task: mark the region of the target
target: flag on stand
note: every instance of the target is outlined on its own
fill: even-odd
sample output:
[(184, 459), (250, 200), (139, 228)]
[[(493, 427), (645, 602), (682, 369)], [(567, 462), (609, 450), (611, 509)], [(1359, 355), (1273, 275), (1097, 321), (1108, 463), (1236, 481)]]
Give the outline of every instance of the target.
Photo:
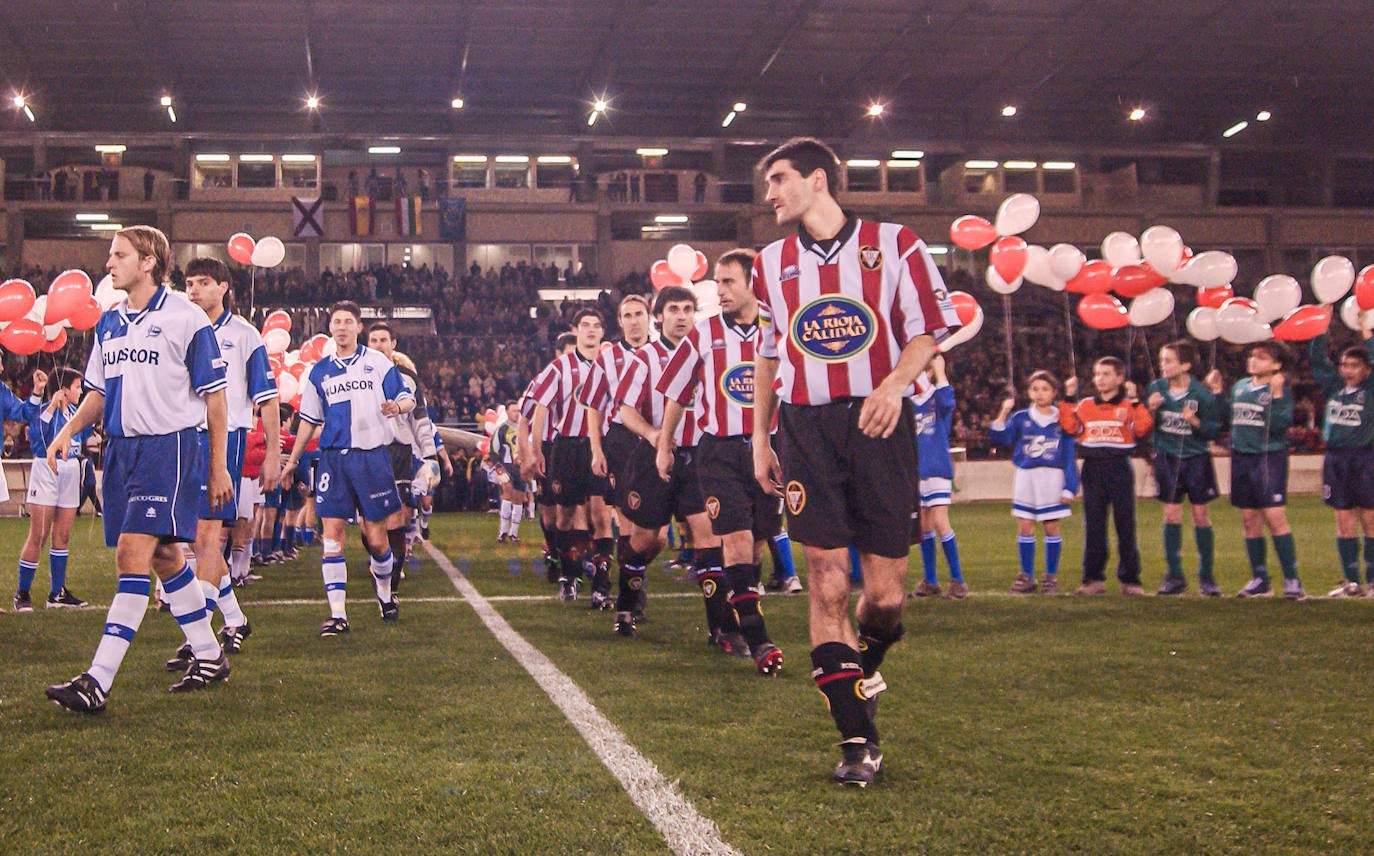
[(462, 241), (466, 240), (466, 226), (465, 215), (466, 201), (464, 197), (451, 198), (439, 200), (439, 214), (440, 234), (443, 239)]
[(403, 236), (418, 235), (422, 233), (422, 200), (419, 196), (399, 197), (395, 201), (395, 211), (396, 233)]
[(357, 196), (349, 198), (349, 218), (351, 234), (355, 236), (365, 236), (373, 234), (373, 199), (369, 196)]
[(293, 235), (297, 237), (322, 237), (323, 233), (322, 222), (322, 201), (321, 197), (309, 198), (292, 197), (292, 225)]

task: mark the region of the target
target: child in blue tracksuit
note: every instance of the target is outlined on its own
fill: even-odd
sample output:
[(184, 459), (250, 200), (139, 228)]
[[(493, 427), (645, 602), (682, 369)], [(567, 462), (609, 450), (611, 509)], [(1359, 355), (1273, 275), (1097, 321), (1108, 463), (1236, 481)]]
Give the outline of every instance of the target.
[[(1010, 589), (1014, 594), (1057, 593), (1057, 575), (1062, 546), (1058, 520), (1072, 514), (1067, 503), (1079, 492), (1079, 481), (1073, 441), (1059, 426), (1059, 412), (1055, 404), (1060, 385), (1053, 375), (1043, 370), (1032, 373), (1028, 384), (1029, 408), (1013, 413), (1014, 399), (1006, 399), (996, 420), (991, 424), (989, 437), (993, 444), (1011, 446), (1015, 468), (1012, 515), (1018, 519), (1018, 548), (1021, 569)], [(1045, 541), (1046, 573), (1042, 583), (1037, 583), (1035, 576), (1036, 539), (1034, 526), (1038, 521), (1042, 526)]]
[(944, 357), (938, 354), (932, 358), (926, 373), (927, 382), (912, 399), (918, 452), (921, 537), (921, 549), (924, 577), (911, 594), (915, 598), (941, 596), (936, 573), (936, 543), (937, 537), (948, 564), (951, 582), (943, 597), (961, 600), (969, 594), (962, 575), (957, 541), (948, 516), (948, 508), (951, 503), (953, 472), (949, 441), (951, 422), (955, 407), (955, 397), (946, 375)]

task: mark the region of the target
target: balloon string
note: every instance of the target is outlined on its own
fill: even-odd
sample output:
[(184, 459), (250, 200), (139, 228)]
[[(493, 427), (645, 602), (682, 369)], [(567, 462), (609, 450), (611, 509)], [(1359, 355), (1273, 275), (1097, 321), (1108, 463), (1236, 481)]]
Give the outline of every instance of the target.
[(250, 292), (248, 312), (246, 317), (252, 320), (255, 304), (255, 278), (256, 266), (250, 266)]
[(1072, 316), (1068, 294), (1063, 293), (1064, 307), (1068, 337), (1071, 362), (1071, 377), (1077, 377), (1077, 372), (1076, 349), (1073, 329)]
[(1004, 334), (1008, 366), (1008, 388), (1012, 390), (1016, 389), (1014, 376), (1015, 372), (1011, 325), (1011, 302), (1010, 295), (1003, 295), (1004, 327)]

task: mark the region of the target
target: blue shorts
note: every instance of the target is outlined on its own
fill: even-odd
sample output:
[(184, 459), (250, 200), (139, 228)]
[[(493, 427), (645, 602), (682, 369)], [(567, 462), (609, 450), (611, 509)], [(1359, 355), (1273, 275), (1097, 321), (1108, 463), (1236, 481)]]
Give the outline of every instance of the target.
[(1210, 455), (1205, 454), (1179, 458), (1156, 452), (1153, 457), (1153, 471), (1158, 490), (1157, 497), (1162, 503), (1175, 505), (1182, 503), (1185, 497), (1192, 505), (1204, 505), (1216, 498), (1219, 494), (1213, 462)]
[(1288, 449), (1266, 453), (1252, 454), (1233, 452), (1231, 460), (1231, 505), (1243, 509), (1261, 509), (1286, 505), (1288, 470)]
[(1337, 510), (1374, 509), (1374, 449), (1367, 448), (1327, 450), (1323, 467), (1323, 499), (1327, 505)]
[(317, 449), (303, 453), (294, 472), (295, 484), (300, 488), (298, 492), (301, 496), (308, 496), (314, 493), (315, 483), (321, 452)]
[(334, 449), (322, 450), (316, 484), (317, 513), (322, 518), (348, 519), (358, 516), (367, 521), (381, 521), (402, 507), (392, 472), (389, 450), (384, 446), (369, 450), (348, 449), (338, 450)]
[(165, 541), (195, 541), (199, 507), (207, 476), (207, 462), (195, 428), (171, 434), (143, 437), (110, 437), (106, 448), (102, 492), (106, 546), (115, 547), (123, 532), (154, 535)]
[[(201, 520), (218, 520), (232, 526), (236, 523), (238, 506), (238, 488), (241, 477), (246, 441), (247, 429), (237, 429), (228, 431), (226, 447), (226, 465), (235, 491), (233, 500), (215, 511), (210, 510), (207, 487), (203, 484), (200, 493), (199, 515)], [(197, 431), (198, 439), (201, 446), (201, 452), (207, 463), (207, 481), (209, 456), (208, 441), (208, 432)]]

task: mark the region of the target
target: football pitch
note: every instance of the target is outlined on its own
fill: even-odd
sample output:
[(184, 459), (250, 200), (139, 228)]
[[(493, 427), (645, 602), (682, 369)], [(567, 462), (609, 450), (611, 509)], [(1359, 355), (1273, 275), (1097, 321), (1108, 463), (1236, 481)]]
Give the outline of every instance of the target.
[[(973, 596), (964, 601), (908, 601), (906, 641), (888, 655), (879, 719), (885, 762), (877, 783), (864, 791), (831, 784), (837, 734), (810, 677), (806, 595), (763, 599), (769, 627), (788, 659), (780, 677), (760, 678), (750, 663), (706, 646), (700, 598), (656, 562), (650, 571), (649, 621), (633, 641), (612, 634), (612, 614), (558, 601), (539, 560), (539, 529), (526, 521), (520, 546), (495, 544), (495, 514), (436, 515), (430, 545), (454, 564), (452, 575), (424, 550), (402, 586), (400, 623), (381, 623), (354, 532), (350, 530), (349, 636), (317, 638), (325, 607), (316, 545), (238, 594), (254, 628), (226, 683), (183, 696), (165, 692), (176, 676), (160, 668), (183, 639), (169, 614), (148, 613), (101, 716), (71, 715), (43, 699), (43, 688), (87, 669), (114, 589), (112, 556), (90, 516), (79, 518), (72, 536), (69, 587), (99, 607), (76, 612), (45, 610), (46, 557), (34, 586), (35, 613), (0, 615), (0, 854), (292, 853), (651, 854), (718, 851), (748, 854), (1105, 853), (1366, 853), (1374, 821), (1370, 670), (1374, 600), (1240, 601), (1231, 596), (1248, 578), (1237, 513), (1215, 502), (1220, 601), (1197, 597), (1192, 537), (1185, 523), (1184, 554), (1191, 590), (1184, 598), (1121, 598), (1112, 580), (1107, 598), (1015, 597), (1004, 593), (1016, 574), (1015, 528), (1005, 503), (958, 505), (951, 512)], [(1339, 580), (1331, 515), (1314, 497), (1290, 505), (1307, 594), (1322, 595)], [(1147, 592), (1158, 585), (1162, 569), (1158, 505), (1144, 500), (1139, 513)], [(9, 566), (0, 589), (7, 609), (25, 521), (3, 520), (0, 537)], [(1082, 508), (1066, 523), (1062, 589), (1077, 586)], [(920, 578), (919, 551), (913, 552), (908, 589)]]

